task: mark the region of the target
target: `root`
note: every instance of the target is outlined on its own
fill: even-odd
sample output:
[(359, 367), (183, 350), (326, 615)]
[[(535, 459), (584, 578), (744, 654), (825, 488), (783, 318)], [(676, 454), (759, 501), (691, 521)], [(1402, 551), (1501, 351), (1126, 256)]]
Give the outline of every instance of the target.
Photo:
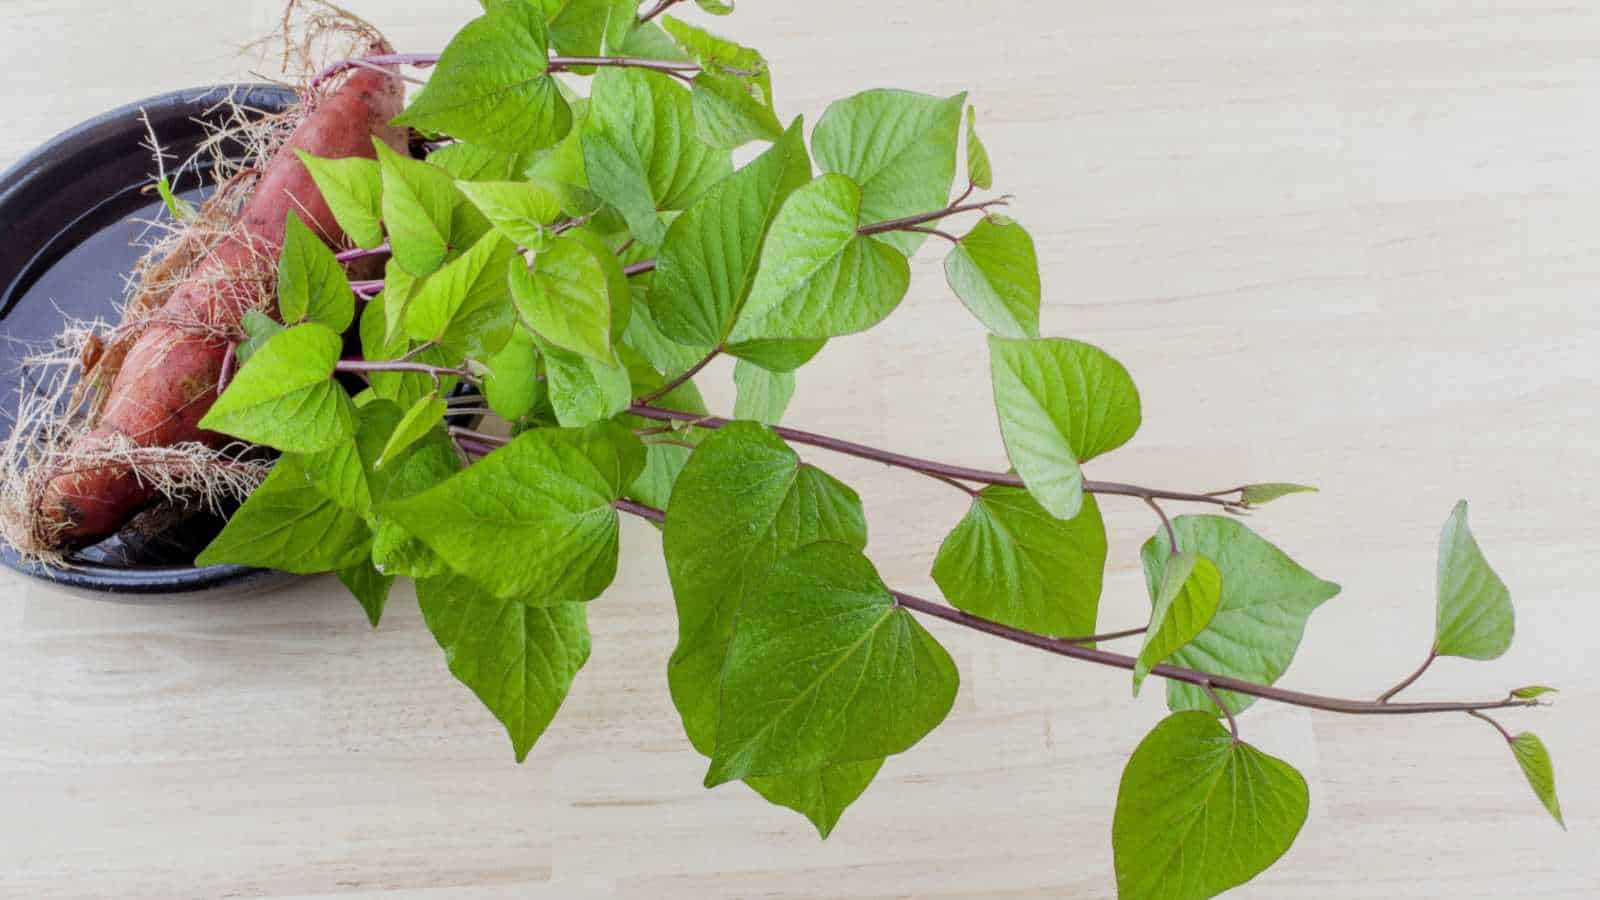
[[(173, 506), (221, 511), (248, 496), (270, 470), (271, 462), (241, 443), (215, 448), (196, 442), (149, 448), (122, 436), (102, 443), (79, 440), (94, 428), (131, 347), (154, 324), (170, 325), (184, 333), (233, 343), (244, 338), (235, 324), (247, 308), (269, 308), (274, 301), (276, 260), (263, 253), (244, 266), (259, 277), (212, 270), (200, 276), (200, 263), (232, 233), (235, 220), (257, 181), (259, 165), (280, 149), (307, 112), (303, 104), (279, 113), (247, 107), (237, 95), (227, 97), (205, 115), (207, 134), (195, 150), (182, 160), (166, 151), (146, 118), (146, 147), (153, 156), (155, 178), (168, 177), (171, 184), (196, 184), (208, 178), (216, 190), (188, 216), (146, 221), (140, 239), (147, 251), (126, 280), (124, 294), (115, 305), (118, 322), (68, 320), (54, 342), (31, 349), (21, 367), (19, 395), (9, 433), (0, 445), (0, 536), (26, 560), (69, 566), (52, 526), (38, 511), (47, 485), (59, 475), (113, 466), (128, 471)], [(266, 79), (301, 90), (330, 61), (364, 53), (384, 39), (371, 24), (323, 0), (287, 0), (278, 32), (242, 48), (276, 60), (279, 73)], [(205, 311), (177, 317), (163, 309), (173, 292), (201, 277), (219, 285)]]

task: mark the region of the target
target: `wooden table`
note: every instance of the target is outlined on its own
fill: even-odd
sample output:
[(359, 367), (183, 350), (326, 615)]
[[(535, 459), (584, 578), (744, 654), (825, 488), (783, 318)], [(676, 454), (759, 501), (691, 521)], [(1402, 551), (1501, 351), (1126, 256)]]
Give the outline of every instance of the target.
[[(1250, 739), (1306, 772), (1314, 805), (1301, 839), (1278, 866), (1232, 896), (1253, 898), (1600, 897), (1594, 833), (1600, 822), (1600, 695), (1588, 664), (1600, 619), (1595, 587), (1600, 429), (1600, 126), (1600, 6), (1514, 0), (1357, 4), (814, 0), (804, 3), (751, 3), (719, 26), (770, 55), (782, 109), (815, 119), (830, 100), (873, 85), (972, 94), (999, 182), (1038, 241), (1046, 286), (1045, 331), (1098, 342), (1127, 363), (1143, 390), (1146, 426), (1127, 449), (1092, 465), (1093, 475), (1204, 490), (1250, 480), (1310, 480), (1324, 491), (1264, 509), (1251, 524), (1346, 591), (1316, 614), (1286, 686), (1373, 696), (1416, 665), (1432, 633), (1435, 534), (1457, 497), (1471, 498), (1474, 528), (1519, 604), (1517, 645), (1493, 665), (1444, 660), (1413, 692), (1417, 698), (1491, 695), (1530, 681), (1562, 686), (1556, 707), (1504, 717), (1541, 733), (1554, 752), (1571, 833), (1558, 831), (1531, 797), (1501, 740), (1469, 718), (1346, 718), (1263, 705), (1242, 719)], [(495, 722), (449, 674), (404, 587), (376, 634), (332, 578), (308, 579), (274, 594), (168, 606), (127, 606), (77, 599), (7, 575), (0, 588), (0, 893), (13, 897), (369, 896), (433, 898), (1038, 896), (1111, 897), (1109, 830), (1118, 774), (1132, 747), (1162, 713), (1160, 689), (1130, 702), (1126, 677), (935, 624), (965, 676), (955, 713), (926, 742), (891, 763), (829, 841), (739, 786), (708, 792), (667, 696), (663, 667), (676, 631), (656, 534), (629, 522), (619, 579), (593, 607), (594, 655), (553, 729), (520, 768)], [(277, 2), (8, 0), (0, 36), (8, 83), (0, 166), (69, 124), (136, 97), (248, 73), (235, 48), (273, 26)], [(911, 295), (882, 331), (836, 342), (801, 377), (791, 423), (970, 464), (1002, 466), (981, 330), (947, 290), (934, 246), (916, 259)], [(874, 530), (870, 552), (892, 585), (931, 593), (930, 557), (963, 508), (957, 492), (856, 460), (815, 457), (862, 492)], [(1136, 623), (1148, 608), (1135, 557), (1155, 522), (1141, 505), (1106, 500), (1112, 548), (1103, 623)], [(436, 49), (475, 7), (469, 2), (351, 0), (406, 49)], [(718, 363), (705, 380), (715, 406), (730, 407), (729, 368)]]

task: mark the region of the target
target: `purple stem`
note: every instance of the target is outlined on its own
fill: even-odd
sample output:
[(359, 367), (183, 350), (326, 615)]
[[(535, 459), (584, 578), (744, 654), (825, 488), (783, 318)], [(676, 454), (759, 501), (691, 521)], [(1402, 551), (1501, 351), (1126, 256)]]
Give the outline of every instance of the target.
[(387, 255), (392, 251), (388, 242), (385, 242), (372, 249), (354, 248), (341, 251), (335, 254), (336, 262), (345, 263), (378, 256)]

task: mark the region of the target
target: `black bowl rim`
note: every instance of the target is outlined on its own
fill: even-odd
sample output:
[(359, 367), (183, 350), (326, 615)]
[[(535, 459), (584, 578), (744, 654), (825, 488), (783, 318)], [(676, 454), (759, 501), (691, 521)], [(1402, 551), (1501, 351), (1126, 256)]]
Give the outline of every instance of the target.
[[(67, 162), (76, 154), (125, 129), (143, 111), (180, 111), (187, 117), (198, 116), (231, 96), (246, 105), (276, 112), (297, 99), (292, 89), (269, 83), (231, 83), (175, 90), (135, 101), (93, 117), (62, 132), (27, 153), (0, 174), (0, 210)], [(21, 574), (55, 585), (104, 599), (150, 598), (165, 595), (195, 595), (228, 589), (244, 593), (282, 584), (297, 577), (280, 571), (230, 564), (195, 567), (122, 568), (84, 562), (56, 566), (23, 559), (12, 547), (0, 545), (0, 563)], [(51, 242), (44, 244), (23, 270), (33, 269), (36, 260), (51, 249)], [(0, 294), (9, 293), (11, 285), (0, 285)], [(93, 214), (95, 207), (81, 211), (80, 217)]]

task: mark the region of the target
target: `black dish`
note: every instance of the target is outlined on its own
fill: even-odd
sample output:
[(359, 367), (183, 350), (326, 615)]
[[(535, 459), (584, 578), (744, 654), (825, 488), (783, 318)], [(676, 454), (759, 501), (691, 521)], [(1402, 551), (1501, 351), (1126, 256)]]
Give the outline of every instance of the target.
[[(231, 96), (240, 107), (277, 113), (296, 101), (294, 91), (272, 85), (240, 84), (175, 91), (121, 107), (76, 126), (36, 149), (0, 175), (0, 406), (9, 414), (25, 374), (19, 367), (23, 341), (34, 345), (51, 339), (61, 330), (63, 313), (84, 318), (109, 317), (122, 293), (122, 280), (143, 253), (136, 242), (148, 222), (162, 215), (162, 203), (149, 192), (154, 168), (141, 111), (167, 152), (186, 159), (208, 134), (202, 123), (222, 124), (227, 114), (218, 106)], [(115, 537), (72, 555), (67, 568), (25, 563), (8, 547), (0, 548), (0, 562), (23, 574), (106, 599), (135, 601), (216, 593), (240, 594), (282, 584), (294, 577), (275, 571), (230, 565), (194, 568), (192, 558), (224, 524), (222, 516), (199, 516), (149, 542)], [(181, 173), (174, 190), (189, 198), (202, 197), (211, 187), (208, 166)]]

